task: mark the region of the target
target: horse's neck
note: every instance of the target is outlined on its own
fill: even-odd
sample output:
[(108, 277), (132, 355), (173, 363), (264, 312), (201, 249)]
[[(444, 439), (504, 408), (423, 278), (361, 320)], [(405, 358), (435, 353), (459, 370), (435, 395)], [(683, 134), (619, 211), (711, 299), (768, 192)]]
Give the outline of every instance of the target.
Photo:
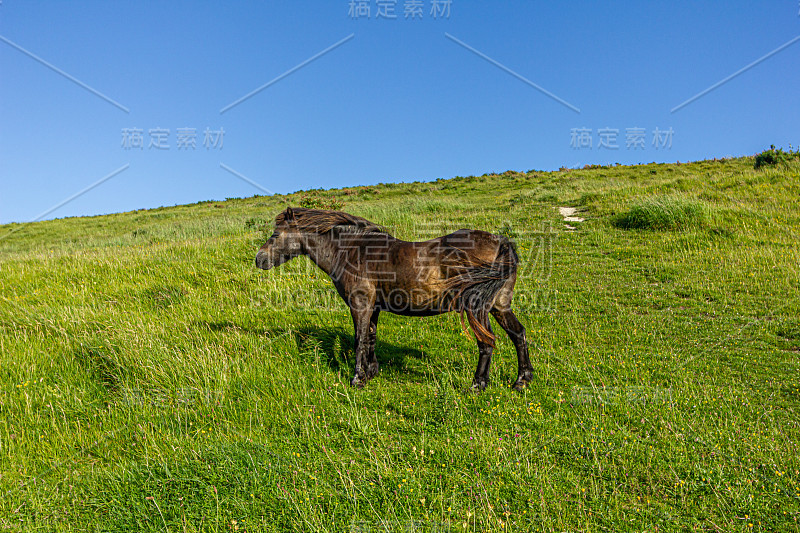
[(358, 235), (336, 234), (329, 232), (321, 235), (317, 234), (307, 238), (305, 249), (306, 255), (321, 269), (329, 275), (335, 282), (340, 279), (345, 269), (357, 267), (357, 265), (363, 258), (356, 248), (373, 247), (376, 251), (386, 247), (391, 243), (397, 240), (393, 237), (385, 234), (373, 239), (359, 237)]
[(316, 265), (330, 276), (334, 271), (336, 267), (337, 253), (337, 248), (330, 234), (318, 235), (309, 236), (305, 246), (307, 255)]

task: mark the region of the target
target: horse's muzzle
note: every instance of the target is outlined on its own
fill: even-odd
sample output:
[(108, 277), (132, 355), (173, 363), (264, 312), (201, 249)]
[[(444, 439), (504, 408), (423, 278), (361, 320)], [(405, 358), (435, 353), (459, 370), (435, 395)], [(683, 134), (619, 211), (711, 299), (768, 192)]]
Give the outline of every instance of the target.
[(259, 251), (256, 256), (255, 263), (258, 268), (266, 270), (272, 268), (273, 265), (269, 258), (267, 254), (262, 251)]

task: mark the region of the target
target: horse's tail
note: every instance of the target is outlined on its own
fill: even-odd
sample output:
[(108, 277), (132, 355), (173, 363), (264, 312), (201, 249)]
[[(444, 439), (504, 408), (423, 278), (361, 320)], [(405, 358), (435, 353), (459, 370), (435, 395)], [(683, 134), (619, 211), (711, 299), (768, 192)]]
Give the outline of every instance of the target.
[(449, 279), (447, 283), (451, 309), (465, 313), (478, 341), (494, 346), (495, 337), (488, 327), (488, 315), (498, 292), (511, 276), (515, 274), (519, 261), (513, 242), (503, 237), (498, 249), (498, 253), (494, 261), (488, 262), (473, 263), (465, 267), (464, 271)]

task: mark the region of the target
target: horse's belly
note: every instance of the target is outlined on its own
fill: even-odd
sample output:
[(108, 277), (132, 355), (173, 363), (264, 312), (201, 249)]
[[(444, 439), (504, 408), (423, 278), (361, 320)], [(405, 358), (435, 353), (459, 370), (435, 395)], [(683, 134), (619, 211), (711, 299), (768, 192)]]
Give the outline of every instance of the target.
[(430, 316), (442, 313), (446, 311), (442, 309), (439, 294), (427, 289), (416, 287), (411, 288), (395, 286), (391, 287), (380, 288), (376, 294), (376, 306), (382, 310), (405, 316)]
[(382, 306), (379, 306), (382, 311), (386, 311), (398, 315), (412, 317), (425, 317), (437, 315), (444, 313), (446, 311), (435, 309), (427, 309), (429, 310), (410, 308), (405, 308), (393, 306), (386, 307)]

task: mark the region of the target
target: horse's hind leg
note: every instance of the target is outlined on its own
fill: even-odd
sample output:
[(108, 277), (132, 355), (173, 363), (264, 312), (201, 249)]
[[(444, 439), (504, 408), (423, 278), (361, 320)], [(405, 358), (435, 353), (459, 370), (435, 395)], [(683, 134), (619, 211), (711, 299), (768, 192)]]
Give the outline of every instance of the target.
[(525, 329), (510, 308), (500, 308), (496, 307), (491, 310), (491, 313), (499, 324), (509, 336), (513, 343), (516, 349), (518, 358), (518, 377), (512, 388), (518, 391), (523, 389), (531, 380), (533, 376), (533, 369), (529, 358), (528, 347)]
[[(479, 358), (472, 385), (472, 389), (476, 391), (483, 391), (489, 382), (491, 361), (493, 350), (493, 346), (478, 339), (477, 343), (479, 351)], [(491, 332), (491, 327), (487, 318), (484, 327)]]

